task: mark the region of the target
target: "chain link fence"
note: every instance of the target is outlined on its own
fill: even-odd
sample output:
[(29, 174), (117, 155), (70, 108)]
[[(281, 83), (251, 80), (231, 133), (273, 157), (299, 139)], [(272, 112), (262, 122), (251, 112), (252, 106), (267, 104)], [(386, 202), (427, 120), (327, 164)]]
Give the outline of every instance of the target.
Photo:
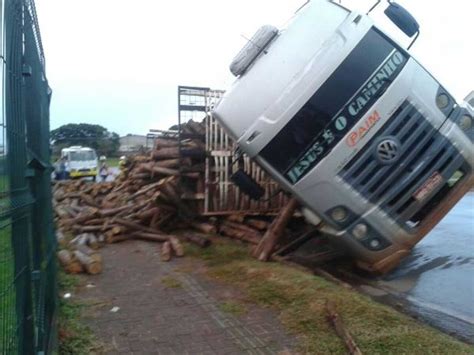
[(34, 354), (51, 353), (56, 341), (55, 317), (57, 309), (57, 286), (55, 258), (55, 243), (52, 219), (50, 176), (51, 172), (49, 138), (49, 107), (51, 92), (46, 78), (44, 56), (34, 2), (33, 0), (0, 0), (1, 8), (0, 27), (1, 75), (0, 191), (0, 354)]

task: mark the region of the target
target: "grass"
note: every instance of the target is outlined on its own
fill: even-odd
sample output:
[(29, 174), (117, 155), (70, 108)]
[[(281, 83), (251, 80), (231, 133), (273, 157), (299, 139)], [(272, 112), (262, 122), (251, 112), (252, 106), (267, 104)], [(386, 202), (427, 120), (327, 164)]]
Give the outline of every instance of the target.
[(79, 282), (77, 276), (68, 275), (61, 271), (59, 275), (60, 300), (59, 319), (59, 341), (58, 354), (83, 355), (95, 353), (98, 346), (97, 341), (92, 332), (83, 322), (81, 315), (87, 306), (71, 298), (66, 299), (60, 296), (65, 292), (70, 292), (74, 294), (74, 290), (78, 287)]
[(15, 280), (14, 267), (14, 254), (11, 237), (11, 224), (7, 223), (7, 224), (4, 223), (0, 229), (0, 353), (4, 353), (13, 352), (16, 347), (17, 338), (16, 335), (17, 322), (16, 307), (16, 293), (14, 285)]
[[(363, 353), (374, 354), (474, 354), (474, 348), (425, 325), (421, 324), (415, 320), (354, 291), (344, 289), (321, 278), (287, 266), (275, 263), (262, 263), (250, 258), (246, 249), (239, 245), (220, 240), (209, 248), (203, 250), (187, 244), (187, 254), (205, 260), (207, 267), (207, 274), (212, 278), (232, 285), (243, 291), (246, 298), (245, 302), (253, 302), (261, 306), (271, 308), (278, 312), (281, 321), (288, 331), (300, 339), (299, 352), (310, 354), (347, 354), (346, 349), (327, 320), (325, 306), (327, 300), (333, 300), (340, 315)], [(235, 305), (225, 307), (235, 310)]]
[(219, 309), (224, 312), (230, 314), (234, 316), (239, 316), (243, 315), (247, 313), (247, 308), (241, 303), (233, 301), (227, 301), (225, 302), (224, 302), (219, 305)]
[(168, 288), (180, 288), (182, 287), (181, 283), (177, 279), (167, 276), (166, 276), (161, 279), (162, 284), (163, 284)]
[(120, 159), (116, 157), (111, 157), (106, 159), (106, 163), (108, 167), (118, 167)]

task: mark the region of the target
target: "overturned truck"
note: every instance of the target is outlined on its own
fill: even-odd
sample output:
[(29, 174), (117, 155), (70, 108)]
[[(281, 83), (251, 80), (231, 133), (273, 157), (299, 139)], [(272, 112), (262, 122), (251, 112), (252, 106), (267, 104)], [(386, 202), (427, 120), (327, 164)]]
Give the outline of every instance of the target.
[[(212, 115), (238, 145), (238, 150), (246, 154), (243, 159), (251, 158), (304, 206), (303, 214), (320, 230), (356, 258), (359, 266), (370, 271), (385, 272), (393, 268), (440, 220), (472, 186), (472, 143), (474, 136), (472, 105), (458, 105), (445, 88), (400, 45), (374, 24), (368, 14), (351, 11), (332, 1), (314, 0), (302, 6), (285, 29), (263, 26), (236, 57), (230, 69), (238, 78), (214, 107)], [(389, 19), (413, 41), (418, 37), (419, 27), (414, 18), (398, 4), (390, 2), (385, 12)], [(264, 195), (254, 176), (239, 170), (233, 180), (256, 200)], [(369, 12), (379, 5), (379, 0)]]

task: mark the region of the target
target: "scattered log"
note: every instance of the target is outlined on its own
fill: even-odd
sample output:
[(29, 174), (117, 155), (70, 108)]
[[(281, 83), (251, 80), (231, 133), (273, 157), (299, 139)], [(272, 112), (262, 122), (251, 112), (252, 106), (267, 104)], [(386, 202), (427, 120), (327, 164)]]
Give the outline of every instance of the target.
[(282, 208), (280, 212), (264, 235), (254, 252), (256, 258), (261, 261), (268, 261), (279, 239), (282, 235), (284, 231), (286, 226), (296, 210), (298, 206), (298, 202), (295, 198), (291, 198), (287, 204)]
[(86, 255), (96, 262), (102, 263), (102, 258), (100, 254), (97, 250), (94, 250), (85, 245), (78, 245), (75, 249)]
[(56, 230), (56, 238), (57, 242), (60, 247), (65, 247), (67, 244), (67, 240), (65, 236), (62, 231), (58, 230)]
[(200, 247), (203, 248), (207, 247), (211, 245), (211, 241), (205, 236), (192, 232), (182, 232), (180, 235), (183, 239)]
[(88, 273), (94, 275), (100, 273), (102, 270), (102, 263), (100, 262), (95, 261), (94, 259), (89, 256), (78, 250), (75, 250), (73, 253), (74, 257), (78, 260), (86, 271)]
[(184, 255), (184, 250), (183, 246), (180, 242), (178, 238), (174, 236), (170, 236), (169, 239), (169, 241), (173, 250), (175, 255), (179, 257), (185, 256)]
[(165, 262), (167, 262), (171, 260), (171, 254), (172, 250), (171, 243), (168, 241), (166, 241), (166, 242), (162, 244), (161, 251), (161, 260)]
[(57, 255), (61, 265), (63, 266), (64, 270), (68, 273), (74, 274), (81, 273), (83, 270), (82, 266), (80, 262), (76, 260), (74, 260), (72, 255), (69, 251), (64, 249), (58, 252)]
[(232, 238), (248, 242), (249, 243), (256, 245), (258, 245), (261, 239), (252, 235), (249, 235), (244, 231), (240, 229), (235, 229), (227, 225), (221, 225), (219, 229), (220, 233)]
[(269, 227), (270, 223), (266, 221), (255, 219), (248, 219), (245, 223), (250, 226), (258, 230), (267, 230)]
[(362, 353), (342, 320), (336, 310), (335, 304), (331, 301), (328, 300), (326, 303), (326, 307), (327, 313), (328, 318), (335, 330), (337, 335), (343, 340), (348, 350), (351, 355), (362, 355)]
[(245, 219), (245, 215), (243, 214), (234, 214), (227, 217), (228, 222), (229, 221), (239, 223), (243, 223)]
[(155, 233), (151, 233), (139, 231), (140, 232), (135, 232), (131, 234), (132, 237), (138, 239), (150, 241), (159, 242), (166, 242), (171, 238), (167, 235), (159, 234)]
[(197, 222), (193, 222), (189, 225), (193, 228), (203, 233), (210, 234), (215, 234), (217, 233), (217, 229), (216, 226), (213, 225), (208, 223)]

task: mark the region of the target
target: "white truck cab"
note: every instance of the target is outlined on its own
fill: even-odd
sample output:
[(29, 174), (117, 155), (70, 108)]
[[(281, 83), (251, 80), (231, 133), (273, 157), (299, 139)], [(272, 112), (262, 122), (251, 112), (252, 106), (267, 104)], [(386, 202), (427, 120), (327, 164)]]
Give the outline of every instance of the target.
[[(238, 143), (240, 149), (254, 159), (275, 179), (307, 208), (315, 221), (324, 221), (318, 227), (351, 253), (360, 266), (370, 271), (385, 272), (393, 268), (410, 250), (454, 205), (472, 187), (473, 149), (472, 108), (460, 106), (437, 80), (404, 49), (378, 28), (367, 14), (351, 11), (332, 1), (313, 0), (300, 9), (285, 29), (264, 26), (248, 43), (231, 65), (231, 71), (239, 77), (213, 110), (213, 115)], [(385, 13), (410, 37), (418, 34), (418, 24), (404, 9), (391, 2)]]

